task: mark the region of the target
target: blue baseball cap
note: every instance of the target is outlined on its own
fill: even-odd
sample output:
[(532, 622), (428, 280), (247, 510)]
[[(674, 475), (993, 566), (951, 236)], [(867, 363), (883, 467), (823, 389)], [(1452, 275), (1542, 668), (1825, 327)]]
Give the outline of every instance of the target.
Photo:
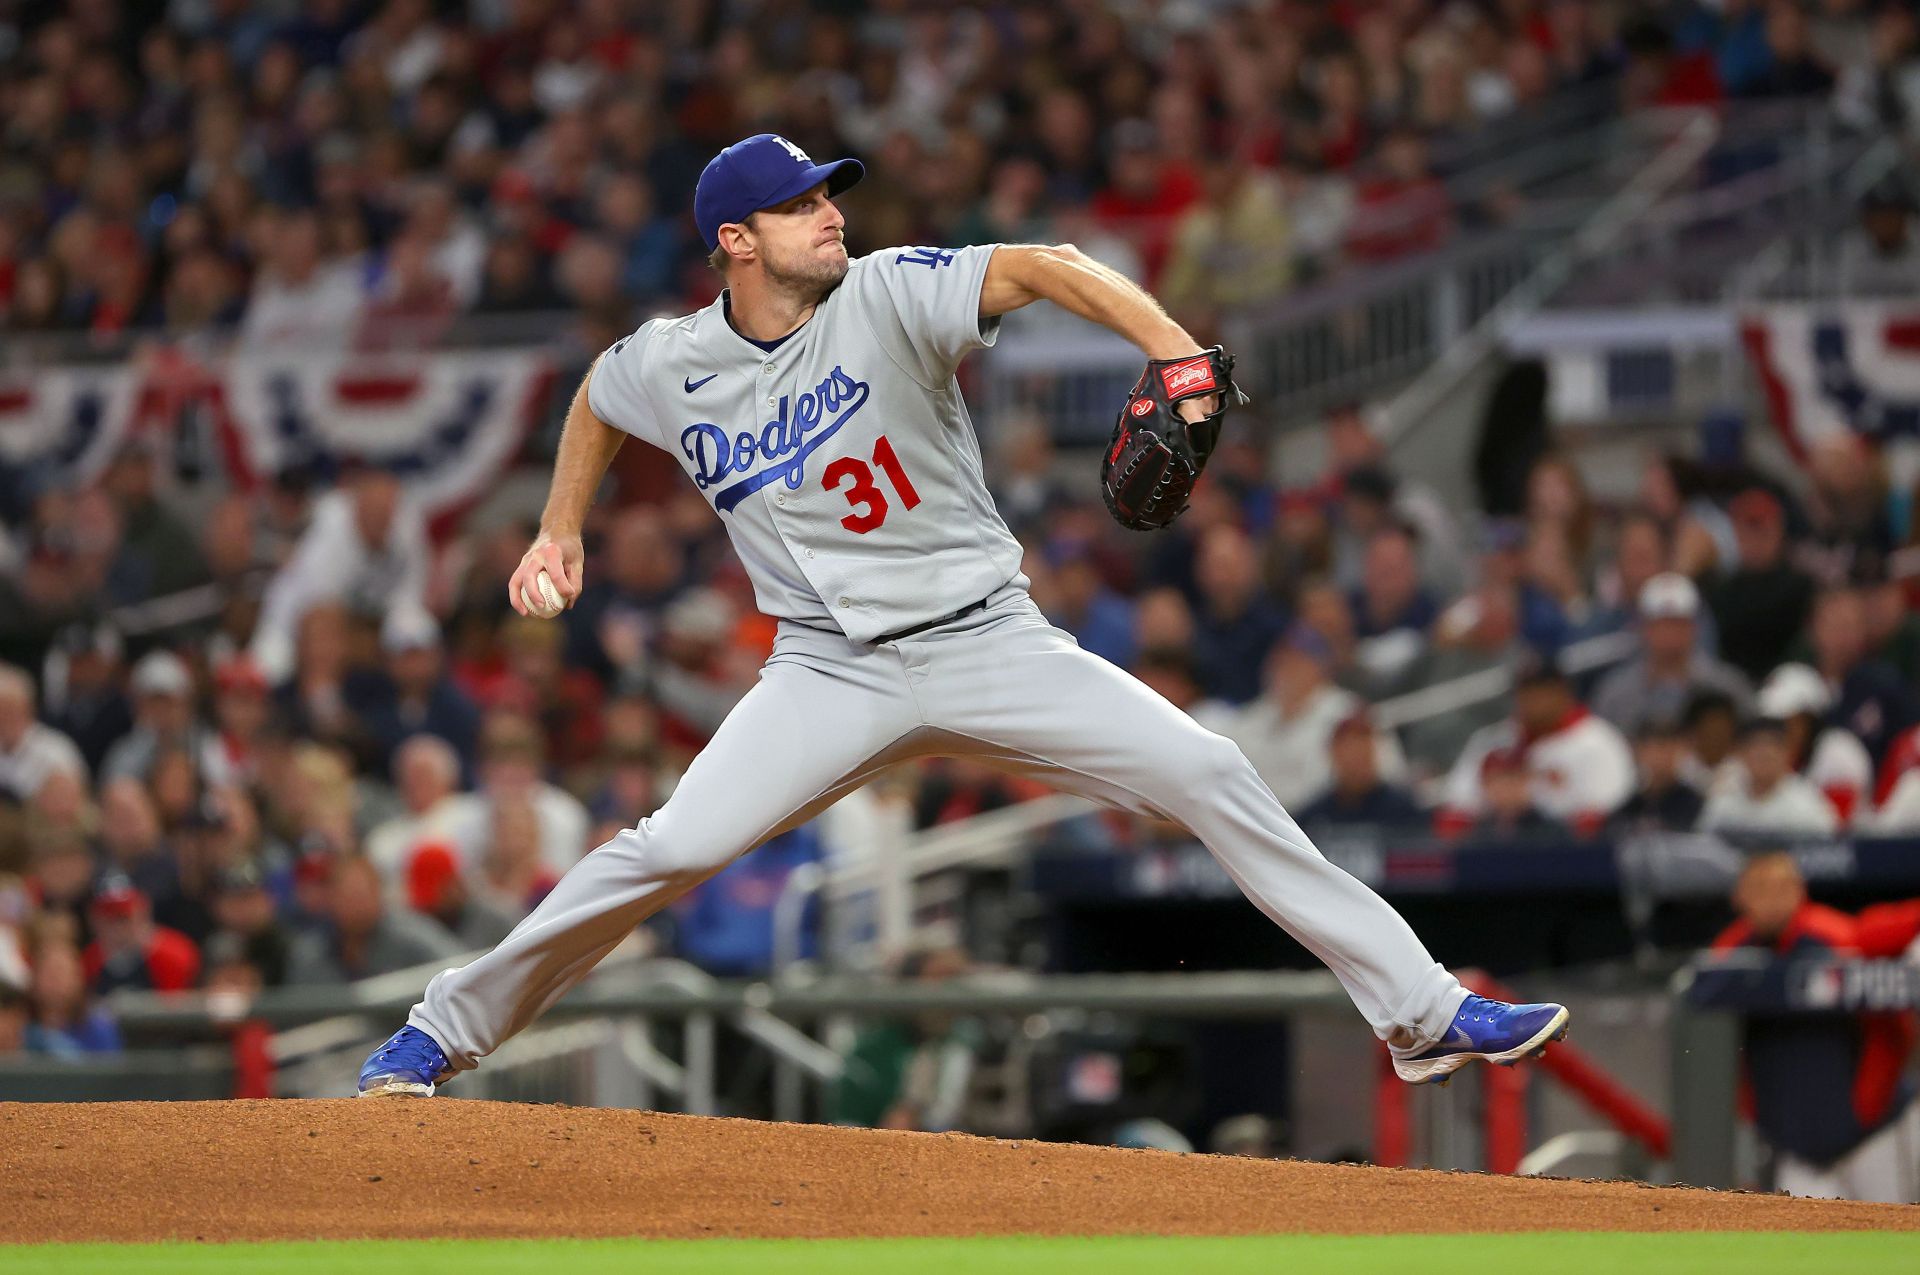
[(723, 149), (708, 163), (698, 181), (694, 197), (694, 216), (709, 252), (718, 246), (718, 230), (723, 224), (743, 222), (753, 212), (779, 204), (824, 181), (830, 196), (838, 195), (862, 179), (864, 166), (850, 157), (819, 166), (795, 144), (776, 134), (764, 133), (746, 138)]

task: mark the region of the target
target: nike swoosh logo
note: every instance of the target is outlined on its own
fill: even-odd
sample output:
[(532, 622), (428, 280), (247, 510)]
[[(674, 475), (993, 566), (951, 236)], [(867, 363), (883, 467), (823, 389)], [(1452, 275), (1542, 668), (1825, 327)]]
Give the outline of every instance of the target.
[(684, 380), (684, 389), (686, 393), (691, 393), (716, 378), (718, 374), (711, 374), (697, 382), (689, 378)]
[(1461, 1028), (1455, 1026), (1450, 1028), (1447, 1038), (1439, 1043), (1441, 1047), (1451, 1049), (1471, 1047), (1474, 1043), (1472, 1037)]

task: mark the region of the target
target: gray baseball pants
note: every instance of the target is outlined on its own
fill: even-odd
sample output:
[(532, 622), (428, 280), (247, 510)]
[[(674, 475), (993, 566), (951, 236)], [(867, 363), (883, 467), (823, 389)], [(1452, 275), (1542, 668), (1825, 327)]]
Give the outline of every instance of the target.
[(758, 684), (735, 707), (660, 810), (585, 856), (494, 951), (433, 978), (408, 1021), (441, 1044), (455, 1070), (466, 1070), (536, 1019), (644, 920), (772, 835), (803, 823), (888, 766), (919, 756), (966, 754), (1122, 809), (1167, 818), (1198, 836), (1257, 907), (1330, 967), (1378, 1037), (1405, 1048), (1443, 1037), (1465, 993), (1388, 903), (1321, 855), (1233, 743), (1203, 728), (1151, 689), (1049, 625), (1022, 588), (1009, 584), (981, 610), (907, 638), (870, 645), (796, 623), (784, 622)]

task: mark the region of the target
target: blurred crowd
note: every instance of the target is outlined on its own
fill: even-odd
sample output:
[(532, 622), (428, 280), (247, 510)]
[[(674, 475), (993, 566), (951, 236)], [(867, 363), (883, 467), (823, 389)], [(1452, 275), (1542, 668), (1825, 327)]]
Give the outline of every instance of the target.
[[(701, 163), (723, 141), (773, 125), (821, 155), (851, 150), (873, 161), (851, 234), (870, 243), (1069, 239), (1106, 249), (1190, 309), (1242, 303), (1309, 270), (1433, 246), (1452, 224), (1427, 149), (1582, 81), (1605, 82), (1631, 105), (1829, 91), (1883, 122), (1906, 123), (1914, 43), (1911, 6), (1858, 3), (1152, 5), (704, 5), (175, 0), (151, 23), (116, 3), (0, 4), (0, 301), (10, 329), (235, 326), (245, 339), (387, 344), (470, 311), (577, 307), (622, 333), (640, 307), (692, 304), (712, 289), (683, 207)], [(296, 471), (237, 492), (190, 480), (166, 437), (137, 435), (88, 487), (0, 473), (0, 1047), (69, 1055), (115, 1045), (97, 998), (120, 987), (233, 991), (370, 977), (494, 943), (573, 861), (653, 811), (756, 674), (773, 637), (706, 501), (629, 454), (589, 528), (588, 592), (558, 623), (514, 616), (504, 586), (533, 530), (509, 511), (431, 529), (395, 474), (362, 465), (323, 485)], [(1236, 742), (1309, 829), (1549, 842), (1659, 830), (1920, 833), (1920, 630), (1908, 590), (1913, 501), (1875, 444), (1849, 436), (1818, 443), (1792, 484), (1743, 462), (1739, 447), (1649, 457), (1632, 500), (1596, 502), (1578, 465), (1548, 450), (1537, 384), (1529, 434), (1523, 366), (1496, 395), (1470, 511), (1396, 469), (1359, 405), (1329, 414), (1323, 469), (1275, 481), (1265, 451), (1231, 430), (1188, 514), (1167, 534), (1132, 538), (1112, 527), (1085, 468), (1055, 455), (1045, 423), (1008, 414), (991, 440), (993, 494), (1024, 544), (1035, 596), (1052, 620)], [(760, 972), (772, 958), (772, 904), (798, 864), (879, 854), (907, 833), (1028, 798), (1026, 783), (955, 760), (893, 774), (740, 862), (656, 920), (645, 941), (724, 975)], [(1161, 824), (1099, 816), (1066, 830), (1090, 851), (1121, 853), (1179, 835)], [(1412, 200), (1414, 237), (1348, 215), (1369, 201)]]
[[(90, 489), (40, 484), (0, 547), (0, 924), (23, 937), (35, 980), (78, 972), (83, 989), (261, 986), (367, 977), (496, 942), (580, 855), (651, 813), (756, 674), (773, 637), (718, 521), (690, 486), (657, 500), (601, 501), (589, 527), (588, 592), (560, 622), (515, 616), (504, 586), (533, 528), (506, 514), (436, 542), (393, 473), (359, 465), (327, 489), (289, 481), (186, 501), (164, 449), (137, 439)], [(1133, 537), (1112, 526), (1080, 465), (1058, 461), (1040, 423), (1012, 421), (995, 441), (991, 485), (1024, 544), (1035, 598), (1053, 621), (1240, 744), (1278, 796), (1315, 832), (1554, 842), (1660, 830), (1764, 831), (1769, 835), (1920, 834), (1920, 627), (1899, 569), (1913, 558), (1912, 503), (1873, 444), (1850, 435), (1817, 442), (1793, 487), (1718, 448), (1713, 461), (1650, 455), (1633, 501), (1602, 507), (1576, 464), (1535, 441), (1490, 434), (1478, 511), (1451, 511), (1417, 479), (1398, 474), (1361, 409), (1348, 407), (1325, 420), (1326, 466), (1308, 482), (1276, 485), (1259, 446), (1230, 434), (1188, 513), (1168, 533)], [(744, 860), (668, 913), (649, 941), (721, 973), (757, 973), (772, 959), (772, 906), (788, 873), (810, 859), (881, 854), (905, 833), (1023, 800), (1037, 789), (970, 763), (951, 760), (896, 773)], [(1093, 852), (1124, 853), (1181, 835), (1152, 821), (1085, 817), (1065, 834)]]
[(687, 216), (695, 176), (718, 147), (754, 131), (779, 130), (815, 155), (859, 154), (870, 174), (850, 205), (852, 250), (910, 242), (1071, 241), (1156, 288), (1191, 326), (1324, 271), (1428, 248), (1500, 205), (1456, 207), (1443, 182), (1448, 152), (1477, 131), (1587, 85), (1626, 109), (1768, 96), (1829, 97), (1855, 122), (1906, 129), (1920, 116), (1920, 72), (1912, 4), (1861, 1), (1444, 0), (948, 4), (589, 0), (175, 0), (167, 5), (0, 0), (0, 315), (9, 331), (220, 333), (255, 342), (377, 349), (432, 338), (461, 315), (583, 309), (626, 331), (637, 313), (703, 304), (716, 289)]

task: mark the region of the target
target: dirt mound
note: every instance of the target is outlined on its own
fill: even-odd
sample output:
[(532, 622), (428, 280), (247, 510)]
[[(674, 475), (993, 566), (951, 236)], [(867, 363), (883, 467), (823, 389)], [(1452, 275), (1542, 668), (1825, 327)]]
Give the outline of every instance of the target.
[(446, 1100), (328, 1101), (0, 1105), (0, 1242), (112, 1240), (482, 1236), (859, 1236), (1140, 1233), (1211, 1234), (1310, 1231), (1354, 1233), (1533, 1230), (1920, 1229), (1920, 1210), (1668, 1188), (1325, 1165), (710, 1119), (656, 1113)]

